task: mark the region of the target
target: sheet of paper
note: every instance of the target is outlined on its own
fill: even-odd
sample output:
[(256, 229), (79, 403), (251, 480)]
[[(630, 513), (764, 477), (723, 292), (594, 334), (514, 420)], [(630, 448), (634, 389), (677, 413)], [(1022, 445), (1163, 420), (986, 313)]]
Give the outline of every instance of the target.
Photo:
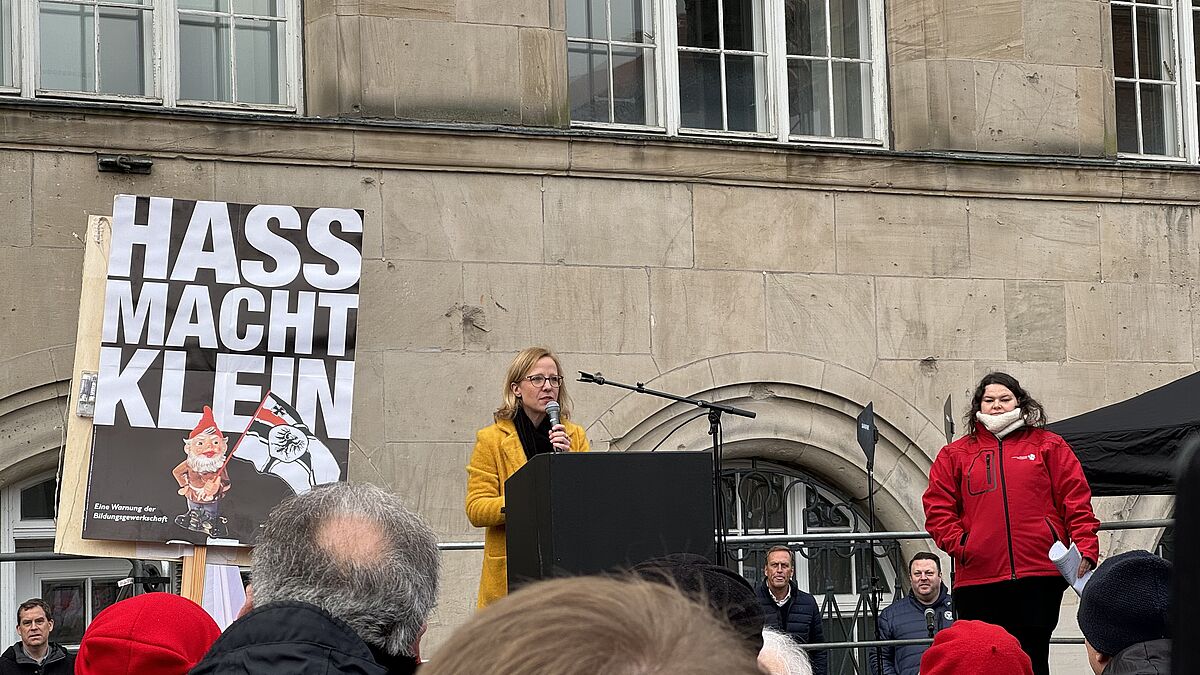
[(1085, 585), (1092, 575), (1091, 569), (1081, 577), (1076, 576), (1082, 557), (1074, 543), (1068, 548), (1059, 541), (1055, 541), (1048, 553), (1050, 559), (1055, 565), (1060, 573), (1077, 594), (1081, 595)]

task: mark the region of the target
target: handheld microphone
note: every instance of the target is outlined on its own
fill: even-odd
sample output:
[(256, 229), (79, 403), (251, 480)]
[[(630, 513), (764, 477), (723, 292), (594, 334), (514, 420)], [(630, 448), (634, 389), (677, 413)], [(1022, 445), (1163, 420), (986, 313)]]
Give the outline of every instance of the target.
[(934, 637), (936, 631), (935, 624), (935, 610), (931, 607), (927, 607), (924, 612), (929, 638)]
[[(561, 405), (556, 401), (551, 401), (547, 403), (545, 408), (550, 424), (552, 428), (560, 423), (560, 415)], [(554, 448), (555, 453), (559, 451), (558, 448)]]

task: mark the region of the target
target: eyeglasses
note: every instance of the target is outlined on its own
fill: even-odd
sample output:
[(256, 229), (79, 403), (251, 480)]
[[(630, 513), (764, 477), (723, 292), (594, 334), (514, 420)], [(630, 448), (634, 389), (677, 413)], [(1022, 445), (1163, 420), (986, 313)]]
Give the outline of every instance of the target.
[(528, 381), (536, 387), (540, 388), (548, 381), (553, 388), (557, 388), (562, 385), (564, 378), (560, 376), (546, 376), (538, 374), (526, 376), (524, 379)]

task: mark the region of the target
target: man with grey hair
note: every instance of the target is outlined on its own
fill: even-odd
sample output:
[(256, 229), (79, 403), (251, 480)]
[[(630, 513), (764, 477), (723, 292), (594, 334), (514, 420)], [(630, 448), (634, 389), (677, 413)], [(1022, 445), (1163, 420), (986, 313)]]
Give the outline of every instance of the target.
[(333, 483), (286, 500), (274, 510), (263, 525), (252, 559), (254, 609), (232, 624), (191, 674), (200, 675), (319, 672), (379, 675), (414, 672), (418, 660), (419, 638), (437, 598), (439, 559), (434, 533), (394, 495), (370, 484)]

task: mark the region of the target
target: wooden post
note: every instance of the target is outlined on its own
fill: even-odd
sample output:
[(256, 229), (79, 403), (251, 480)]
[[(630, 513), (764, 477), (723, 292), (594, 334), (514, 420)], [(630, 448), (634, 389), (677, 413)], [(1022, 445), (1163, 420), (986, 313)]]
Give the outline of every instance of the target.
[(180, 595), (202, 605), (204, 591), (206, 567), (207, 547), (198, 544), (193, 550), (193, 554), (183, 556), (183, 565)]

